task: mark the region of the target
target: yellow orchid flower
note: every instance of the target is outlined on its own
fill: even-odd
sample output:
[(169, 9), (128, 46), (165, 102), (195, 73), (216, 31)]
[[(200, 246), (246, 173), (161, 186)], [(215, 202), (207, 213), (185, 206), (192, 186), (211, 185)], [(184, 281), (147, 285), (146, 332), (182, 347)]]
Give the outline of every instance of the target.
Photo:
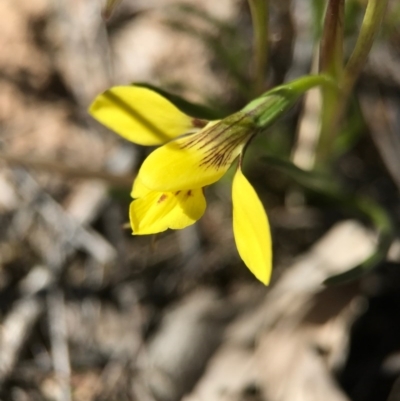
[[(242, 157), (244, 148), (256, 133), (268, 126), (290, 107), (303, 91), (321, 83), (320, 79), (305, 82), (300, 79), (290, 84), (277, 88), (254, 100), (243, 109), (221, 120), (209, 122), (188, 116), (165, 98), (152, 90), (137, 86), (122, 86), (111, 88), (96, 98), (90, 108), (89, 113), (100, 122), (126, 139), (141, 145), (163, 145), (152, 152), (144, 161), (135, 180), (131, 194), (133, 199), (129, 213), (132, 230), (135, 235), (158, 233), (169, 229), (182, 229), (196, 222), (204, 213), (206, 206), (204, 188), (220, 179), (237, 159)], [(245, 264), (259, 281), (267, 285), (270, 280), (272, 265), (271, 237), (267, 216), (255, 191), (243, 174), (239, 163), (232, 185), (233, 217), (233, 232), (238, 251)]]

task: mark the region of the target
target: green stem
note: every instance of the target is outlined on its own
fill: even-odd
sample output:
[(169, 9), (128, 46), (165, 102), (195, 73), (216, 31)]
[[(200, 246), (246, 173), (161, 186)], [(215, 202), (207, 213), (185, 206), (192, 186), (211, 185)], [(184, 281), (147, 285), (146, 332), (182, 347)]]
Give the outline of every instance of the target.
[(320, 72), (327, 73), (330, 75), (338, 82), (343, 66), (343, 49), (344, 23), (343, 25), (344, 17), (344, 0), (330, 0), (327, 7), (322, 38), (321, 37), (320, 56)]
[(365, 63), (383, 18), (387, 6), (388, 0), (369, 0), (360, 31), (355, 47), (348, 61), (341, 74), (337, 74), (338, 84), (340, 90), (337, 96), (326, 95), (324, 99), (324, 109), (322, 118), (322, 122), (320, 142), (317, 154), (317, 163), (323, 166), (328, 162), (332, 151), (335, 138), (338, 131), (343, 120), (347, 105), (355, 83), (358, 78)]
[(308, 76), (305, 76), (291, 82), (278, 86), (271, 90), (266, 92), (246, 105), (241, 111), (252, 117), (254, 125), (259, 129), (263, 129), (267, 128), (290, 108), (305, 91), (317, 86), (334, 86), (335, 84), (329, 76), (325, 75), (312, 75)]
[(268, 20), (268, 16), (269, 4), (268, 0), (248, 0), (250, 9), (253, 26), (253, 55), (254, 59), (253, 63), (254, 73), (254, 94), (255, 96), (263, 92), (265, 85), (265, 78), (267, 66), (268, 54), (268, 33), (269, 29)]
[(348, 97), (348, 95), (351, 91), (365, 63), (383, 18), (388, 2), (388, 0), (369, 0), (364, 17), (358, 38), (354, 49), (348, 61), (344, 71), (340, 86), (344, 94)]
[(285, 84), (278, 86), (271, 90), (264, 93), (262, 97), (276, 93), (284, 91), (293, 95), (297, 97), (316, 86), (328, 87), (332, 89), (337, 91), (337, 86), (335, 82), (329, 75), (325, 74), (319, 74), (315, 75), (310, 75), (304, 76)]
[(323, 16), (325, 8), (325, 5), (323, 1), (319, 0), (312, 0), (312, 6), (313, 24), (312, 24), (314, 40), (317, 41), (320, 39), (322, 32), (322, 26)]
[[(343, 68), (343, 32), (344, 28), (343, 24), (344, 18), (344, 0), (330, 0), (327, 6), (320, 48), (320, 71), (328, 75), (337, 83), (339, 84)], [(332, 143), (336, 134), (332, 127), (332, 122), (334, 119), (340, 95), (337, 89), (333, 89), (329, 87), (322, 88), (322, 104), (321, 125), (320, 138), (317, 150), (316, 159), (317, 163), (321, 165), (325, 164), (330, 153)]]

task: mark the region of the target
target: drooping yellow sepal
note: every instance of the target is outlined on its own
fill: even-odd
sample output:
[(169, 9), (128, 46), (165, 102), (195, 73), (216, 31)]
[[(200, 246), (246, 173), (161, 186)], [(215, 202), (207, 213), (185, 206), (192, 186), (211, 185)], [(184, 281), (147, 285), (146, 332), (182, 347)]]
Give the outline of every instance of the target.
[(152, 234), (162, 232), (169, 228), (174, 229), (182, 229), (192, 224), (202, 217), (206, 207), (206, 203), (202, 188), (198, 189), (173, 192), (151, 192), (142, 198), (139, 198), (133, 201), (130, 206), (130, 222), (134, 235)]
[(257, 195), (254, 189), (243, 174), (239, 167), (233, 181), (232, 193), (233, 209), (233, 228), (236, 245), (240, 256), (246, 265), (256, 278), (266, 285), (269, 283), (272, 269), (272, 251), (270, 230), (268, 220), (262, 204)]
[(170, 102), (156, 92), (146, 88), (134, 86), (117, 86), (108, 90), (96, 97), (89, 109), (89, 113), (102, 124), (114, 131), (129, 141), (142, 145), (159, 145), (186, 133), (196, 130), (194, 123), (195, 120), (183, 113)]

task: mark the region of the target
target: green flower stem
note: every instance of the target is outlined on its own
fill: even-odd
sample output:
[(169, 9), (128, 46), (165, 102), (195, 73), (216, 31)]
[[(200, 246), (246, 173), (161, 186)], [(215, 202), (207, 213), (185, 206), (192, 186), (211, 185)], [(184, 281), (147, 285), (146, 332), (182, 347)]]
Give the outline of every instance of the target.
[(325, 8), (325, 2), (324, 2), (320, 0), (312, 0), (312, 10), (313, 22), (312, 24), (314, 40), (317, 41), (319, 40), (322, 34), (322, 24), (323, 16)]
[(254, 72), (254, 96), (262, 93), (265, 87), (265, 78), (267, 66), (268, 54), (268, 36), (269, 26), (268, 22), (269, 0), (248, 0), (250, 9), (253, 26), (253, 48), (254, 66), (253, 64)]
[(337, 108), (335, 118), (332, 124), (335, 130), (338, 130), (345, 113), (346, 107), (355, 83), (359, 76), (368, 56), (383, 19), (388, 2), (388, 0), (369, 0), (367, 6), (361, 28), (355, 47), (345, 67), (340, 82), (339, 80), (340, 96), (337, 104)]
[[(327, 5), (320, 48), (320, 72), (327, 74), (337, 83), (339, 84), (343, 68), (343, 46), (344, 28), (343, 24), (344, 18), (344, 0), (330, 0)], [(331, 144), (335, 137), (336, 133), (332, 126), (332, 122), (335, 118), (336, 113), (340, 96), (340, 92), (329, 87), (322, 88), (322, 106), (321, 123), (320, 138), (317, 150), (316, 161), (319, 164), (324, 164), (329, 155), (331, 148)]]
[(290, 94), (297, 97), (303, 94), (307, 91), (317, 86), (321, 86), (325, 88), (329, 87), (330, 88), (337, 91), (337, 85), (333, 79), (329, 75), (325, 74), (320, 74), (316, 75), (307, 75), (292, 81), (286, 84), (280, 85), (269, 91), (265, 92), (262, 96), (278, 93), (285, 93)]
[(298, 99), (306, 91), (316, 86), (330, 86), (336, 89), (336, 85), (328, 75), (310, 75), (308, 76), (304, 76), (298, 79), (283, 85), (278, 86), (255, 99), (245, 106), (241, 111), (252, 117), (253, 121), (254, 127), (258, 129), (263, 129), (267, 128), (287, 111)]
[[(389, 0), (369, 0), (356, 44), (352, 54), (346, 65), (342, 71), (334, 65), (320, 64), (327, 69), (320, 72), (329, 73), (338, 81), (339, 92), (335, 94), (328, 89), (323, 96), (323, 109), (320, 140), (316, 157), (317, 163), (322, 167), (326, 166), (329, 160), (335, 138), (344, 116), (347, 104), (355, 83), (358, 78), (367, 58), (383, 18)], [(331, 16), (327, 15), (325, 23), (327, 28)], [(342, 0), (331, 0), (332, 3)], [(322, 46), (325, 44), (322, 39)], [(338, 23), (340, 22), (338, 15)]]
[(388, 2), (388, 0), (369, 0), (368, 3), (358, 38), (352, 54), (345, 67), (340, 87), (344, 93), (350, 93), (364, 65), (382, 21)]
[(343, 65), (343, 51), (344, 23), (343, 25), (344, 17), (344, 0), (330, 0), (327, 7), (320, 49), (320, 71), (329, 74), (337, 81), (338, 81), (342, 71)]

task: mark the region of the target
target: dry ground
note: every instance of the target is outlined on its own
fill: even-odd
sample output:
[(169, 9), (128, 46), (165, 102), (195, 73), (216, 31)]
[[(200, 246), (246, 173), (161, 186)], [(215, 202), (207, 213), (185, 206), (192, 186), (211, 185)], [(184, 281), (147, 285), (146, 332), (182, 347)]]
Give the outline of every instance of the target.
[[(276, 268), (273, 283), (268, 289), (255, 282), (237, 256), (231, 230), (229, 181), (209, 190), (209, 207), (202, 221), (182, 232), (169, 232), (156, 237), (132, 237), (126, 226), (130, 187), (134, 173), (146, 152), (124, 141), (92, 121), (85, 111), (95, 95), (114, 84), (145, 81), (168, 88), (194, 101), (237, 107), (244, 98), (245, 85), (234, 80), (204, 41), (178, 27), (172, 0), (125, 0), (107, 24), (102, 20), (100, 0), (0, 0), (0, 399), (6, 401), (50, 400), (227, 401), (400, 401), (400, 354), (400, 244), (394, 240), (386, 262), (374, 273), (353, 283), (327, 288), (320, 283), (327, 277), (357, 265), (372, 252), (376, 239), (374, 232), (352, 216), (316, 204), (299, 207), (288, 201), (286, 189), (260, 165), (253, 166), (252, 176), (259, 188), (276, 188), (264, 196), (276, 240)], [(360, 103), (365, 116), (365, 138), (341, 161), (340, 171), (360, 189), (385, 204), (396, 226), (399, 219), (400, 157), (400, 31), (395, 31), (375, 48), (360, 84)], [(272, 30), (273, 80), (277, 83), (286, 77), (308, 72), (311, 56), (309, 2), (274, 2)], [(246, 3), (237, 0), (185, 1), (240, 34), (245, 46), (237, 52), (248, 52), (251, 32)], [(192, 15), (185, 23), (197, 31), (220, 37), (216, 26)], [(309, 97), (303, 119), (302, 132), (313, 132), (313, 99)], [(306, 164), (309, 156), (299, 144), (298, 155)]]

